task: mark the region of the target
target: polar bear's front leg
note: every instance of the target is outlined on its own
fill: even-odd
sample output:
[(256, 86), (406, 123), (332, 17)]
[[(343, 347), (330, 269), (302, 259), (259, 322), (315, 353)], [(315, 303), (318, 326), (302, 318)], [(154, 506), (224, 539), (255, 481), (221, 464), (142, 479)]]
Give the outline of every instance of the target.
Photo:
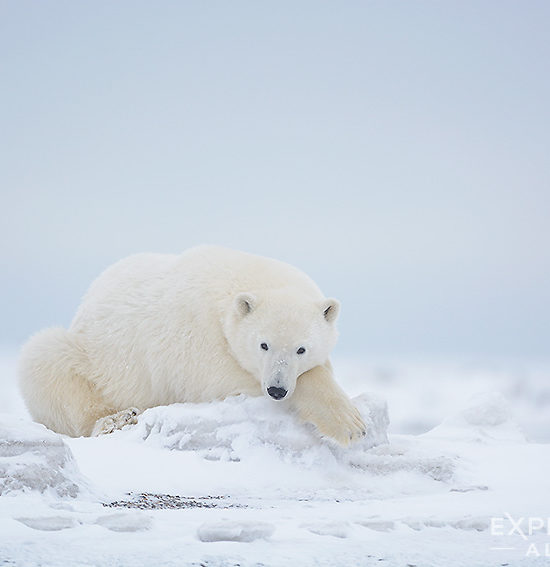
[(321, 434), (330, 437), (345, 447), (366, 434), (366, 427), (360, 414), (348, 397), (334, 380), (331, 365), (328, 361), (325, 365), (315, 367), (301, 375), (298, 379), (295, 390), (289, 402), (302, 420), (314, 424)]

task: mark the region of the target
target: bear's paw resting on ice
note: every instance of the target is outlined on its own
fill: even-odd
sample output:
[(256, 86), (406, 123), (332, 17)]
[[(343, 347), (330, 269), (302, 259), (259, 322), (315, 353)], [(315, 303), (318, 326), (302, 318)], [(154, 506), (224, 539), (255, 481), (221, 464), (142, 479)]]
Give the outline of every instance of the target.
[(185, 402), (206, 402), (240, 394), (264, 395), (274, 400), (282, 400), (305, 421), (314, 424), (320, 433), (346, 445), (365, 434), (365, 426), (360, 414), (335, 381), (329, 357), (337, 337), (335, 322), (339, 311), (339, 301), (325, 297), (309, 277), (294, 267), (272, 259), (213, 246), (200, 246), (178, 255), (140, 254), (124, 259), (106, 270), (90, 287), (69, 329), (55, 328), (47, 329), (33, 336), (22, 350), (19, 368), (21, 390), (33, 418), (55, 431), (73, 436), (107, 433), (135, 421), (136, 414), (150, 407)]

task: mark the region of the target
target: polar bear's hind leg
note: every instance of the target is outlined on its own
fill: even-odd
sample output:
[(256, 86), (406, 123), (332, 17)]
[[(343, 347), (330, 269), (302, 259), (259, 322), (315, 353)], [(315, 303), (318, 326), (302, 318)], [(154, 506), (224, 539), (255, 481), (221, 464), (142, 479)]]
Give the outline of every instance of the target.
[(90, 435), (98, 419), (115, 411), (104, 403), (101, 394), (89, 379), (90, 371), (88, 356), (81, 336), (61, 328), (48, 328), (34, 335), (24, 346), (21, 352), (18, 371), (20, 388), (29, 411), (34, 420), (59, 433), (75, 437)]

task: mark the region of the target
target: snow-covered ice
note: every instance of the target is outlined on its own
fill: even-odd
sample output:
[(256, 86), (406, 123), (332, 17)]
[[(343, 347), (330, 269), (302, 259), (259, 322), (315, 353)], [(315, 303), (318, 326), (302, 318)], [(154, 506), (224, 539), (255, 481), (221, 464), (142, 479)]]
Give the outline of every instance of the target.
[(267, 538), (272, 535), (276, 527), (272, 524), (264, 522), (238, 522), (225, 520), (216, 522), (206, 522), (199, 527), (197, 533), (200, 540), (204, 542), (227, 541), (250, 542), (262, 538)]
[(20, 492), (36, 492), (41, 493), (50, 492), (57, 497), (76, 497), (82, 490), (87, 491), (86, 481), (81, 477), (69, 448), (61, 436), (50, 431), (41, 424), (31, 423), (27, 420), (6, 414), (0, 414), (0, 496)]
[[(529, 440), (548, 439), (550, 387), (550, 373), (538, 364), (534, 371), (503, 370), (484, 372), (473, 368), (370, 363), (344, 362), (340, 365), (343, 385), (352, 394), (370, 429), (367, 438), (345, 450), (317, 436), (312, 427), (298, 422), (282, 405), (263, 398), (238, 397), (210, 404), (183, 404), (146, 410), (136, 425), (102, 437), (73, 439), (57, 435), (29, 420), (14, 389), (13, 356), (0, 357), (1, 378), (0, 465), (0, 564), (33, 566), (182, 565), (327, 565), (454, 566), (549, 565), (548, 519), (550, 515), (550, 445)], [(528, 518), (543, 518), (545, 529), (528, 530)], [(521, 520), (525, 540), (513, 526)]]

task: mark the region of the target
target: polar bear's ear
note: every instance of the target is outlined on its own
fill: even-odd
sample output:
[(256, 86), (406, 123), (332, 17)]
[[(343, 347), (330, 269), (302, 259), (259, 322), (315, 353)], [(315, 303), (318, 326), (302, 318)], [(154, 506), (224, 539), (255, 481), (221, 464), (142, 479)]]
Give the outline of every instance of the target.
[(337, 319), (340, 309), (340, 302), (333, 298), (328, 298), (323, 301), (321, 305), (324, 318), (330, 323), (333, 323)]
[(254, 310), (256, 300), (252, 294), (248, 293), (241, 293), (236, 296), (235, 301), (235, 306), (238, 314), (244, 316), (250, 313)]

